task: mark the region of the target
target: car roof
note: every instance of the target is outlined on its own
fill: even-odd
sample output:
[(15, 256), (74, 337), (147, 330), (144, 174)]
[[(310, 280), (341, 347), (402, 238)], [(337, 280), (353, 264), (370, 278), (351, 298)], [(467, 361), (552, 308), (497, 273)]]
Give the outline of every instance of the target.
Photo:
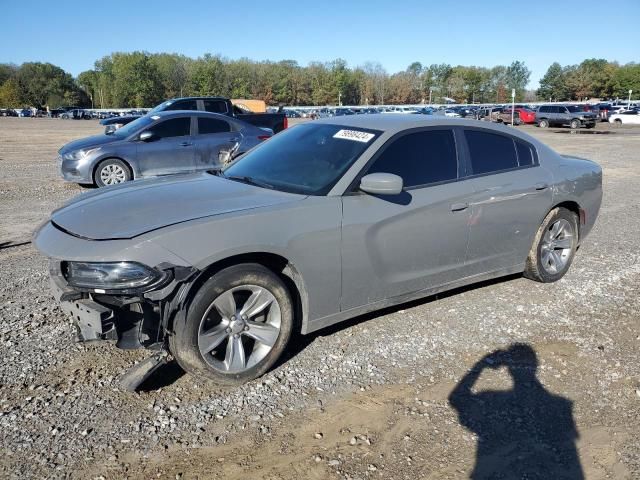
[(210, 112), (198, 110), (166, 110), (164, 111), (155, 112), (149, 116), (153, 117), (157, 116), (162, 118), (167, 117), (188, 115), (193, 116), (197, 116), (217, 118), (228, 121), (233, 121), (234, 119), (226, 115)]
[(426, 127), (465, 127), (480, 128), (522, 139), (537, 146), (543, 145), (537, 139), (524, 132), (503, 124), (472, 119), (455, 118), (438, 115), (406, 114), (383, 114), (376, 114), (344, 116), (319, 119), (300, 125), (327, 124), (348, 127), (362, 128), (383, 131), (386, 138), (408, 129)]
[(411, 128), (441, 126), (457, 126), (480, 127), (504, 131), (488, 122), (440, 116), (428, 116), (417, 114), (395, 115), (382, 113), (378, 114), (347, 116), (336, 118), (335, 117), (316, 120), (313, 123), (332, 124), (346, 126), (373, 129), (393, 133)]

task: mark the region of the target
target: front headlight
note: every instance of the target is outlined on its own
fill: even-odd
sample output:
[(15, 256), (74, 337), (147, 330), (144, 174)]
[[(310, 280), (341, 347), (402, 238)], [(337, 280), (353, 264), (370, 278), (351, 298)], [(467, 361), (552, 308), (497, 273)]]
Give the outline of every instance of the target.
[(82, 149), (71, 152), (68, 153), (64, 155), (64, 157), (70, 160), (81, 160), (85, 158), (91, 154), (91, 153), (99, 151), (102, 147), (95, 147), (97, 148)]
[(78, 262), (70, 261), (62, 263), (62, 271), (69, 285), (77, 288), (94, 290), (98, 293), (115, 290), (120, 291), (141, 291), (157, 285), (167, 278), (167, 274), (160, 271), (136, 262)]

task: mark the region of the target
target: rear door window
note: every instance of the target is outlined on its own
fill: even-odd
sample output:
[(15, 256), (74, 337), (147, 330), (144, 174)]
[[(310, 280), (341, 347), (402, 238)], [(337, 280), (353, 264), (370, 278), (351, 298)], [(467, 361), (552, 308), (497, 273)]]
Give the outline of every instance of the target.
[(510, 137), (479, 130), (465, 130), (465, 135), (468, 145), (471, 162), (472, 175), (485, 174), (519, 167), (517, 154), (514, 140)]
[(198, 131), (199, 135), (210, 134), (223, 133), (232, 131), (229, 122), (219, 119), (212, 118), (198, 117)]
[(403, 180), (404, 187), (411, 187), (458, 179), (458, 163), (453, 130), (430, 130), (407, 134), (395, 140), (386, 148), (366, 173), (390, 173), (400, 176)]
[(175, 118), (164, 121), (154, 126), (150, 129), (156, 138), (167, 138), (185, 136), (190, 135), (190, 124), (191, 122), (190, 117), (181, 117), (179, 118)]
[(203, 100), (205, 111), (215, 113), (227, 114), (227, 103), (223, 100)]
[(532, 147), (525, 143), (520, 141), (515, 140), (516, 148), (518, 159), (518, 165), (522, 167), (523, 166), (530, 166), (534, 164), (534, 153)]

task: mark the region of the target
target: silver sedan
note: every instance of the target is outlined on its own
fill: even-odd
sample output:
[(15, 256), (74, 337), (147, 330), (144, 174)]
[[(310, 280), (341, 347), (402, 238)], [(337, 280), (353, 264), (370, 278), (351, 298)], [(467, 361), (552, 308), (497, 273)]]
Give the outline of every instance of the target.
[(122, 183), (133, 179), (219, 168), (274, 134), (271, 130), (257, 127), (227, 116), (207, 112), (187, 111), (166, 111), (143, 116), (108, 135), (104, 134), (93, 136), (68, 143), (59, 150), (58, 161), (61, 175), (65, 180), (82, 184), (94, 184), (100, 187)]
[(136, 182), (81, 196), (53, 214), (34, 236), (37, 248), (51, 259), (53, 293), (75, 320), (82, 339), (114, 339), (123, 347), (145, 347), (170, 352), (185, 370), (224, 383), (239, 383), (261, 376), (281, 356), (294, 332), (309, 333), (357, 315), (487, 279), (518, 273), (538, 282), (554, 282), (563, 277), (597, 218), (602, 198), (602, 169), (591, 160), (559, 155), (539, 141), (512, 128), (475, 121), (416, 115), (368, 115), (324, 119), (292, 127), (252, 150), (222, 171)]

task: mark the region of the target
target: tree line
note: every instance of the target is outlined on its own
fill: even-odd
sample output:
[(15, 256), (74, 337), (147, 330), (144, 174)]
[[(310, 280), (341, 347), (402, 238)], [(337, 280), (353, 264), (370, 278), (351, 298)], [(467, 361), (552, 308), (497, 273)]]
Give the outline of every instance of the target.
[(637, 97), (640, 92), (640, 64), (630, 63), (622, 66), (615, 62), (610, 62), (604, 59), (587, 59), (577, 65), (568, 65), (563, 67), (559, 63), (554, 62), (540, 81), (540, 87), (537, 92), (539, 100), (559, 101), (592, 98), (627, 98), (629, 90), (635, 92)]
[[(218, 95), (233, 98), (260, 98), (270, 105), (356, 105), (443, 103), (449, 98), (461, 103), (510, 102), (512, 89), (516, 90), (516, 101), (536, 101), (536, 92), (527, 90), (531, 72), (522, 61), (491, 67), (413, 63), (404, 70), (390, 75), (378, 61), (351, 68), (342, 58), (326, 62), (312, 62), (303, 67), (293, 60), (274, 61), (255, 61), (244, 58), (236, 60), (209, 54), (195, 59), (183, 55), (163, 53), (157, 54), (137, 51), (129, 53), (113, 53), (96, 61), (93, 69), (82, 72), (75, 78), (57, 66), (47, 63), (30, 62), (20, 65), (0, 64), (0, 107), (18, 108), (31, 105), (39, 108), (72, 105), (97, 108), (150, 107), (168, 98), (181, 96)], [(621, 96), (640, 81), (638, 64), (619, 65), (605, 60), (589, 59), (576, 66), (562, 67), (555, 62), (542, 80), (538, 95), (544, 100), (578, 99), (587, 96)]]

